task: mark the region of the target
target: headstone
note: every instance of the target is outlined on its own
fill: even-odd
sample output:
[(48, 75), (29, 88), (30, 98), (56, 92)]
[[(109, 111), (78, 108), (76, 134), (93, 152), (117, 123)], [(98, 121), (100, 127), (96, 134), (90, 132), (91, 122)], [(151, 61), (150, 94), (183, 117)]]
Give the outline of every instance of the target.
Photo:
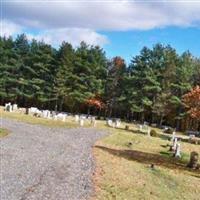
[(180, 158), (181, 157), (181, 153), (180, 150), (181, 152), (180, 148), (180, 144), (178, 143), (177, 142), (175, 152), (175, 156), (176, 158)]
[(115, 128), (119, 128), (121, 123), (120, 119), (116, 119), (115, 122)]
[(12, 112), (12, 106), (10, 102), (6, 104), (5, 105), (5, 111), (10, 112)]
[(173, 130), (172, 136), (172, 140), (173, 142), (176, 136), (176, 132), (174, 131)]
[(91, 117), (91, 124), (94, 128), (96, 125), (96, 121), (95, 117)]
[(191, 151), (190, 157), (190, 161), (188, 165), (188, 167), (195, 169), (198, 167), (198, 162), (199, 154), (197, 152), (193, 151), (192, 153)]
[(139, 130), (141, 133), (143, 129), (143, 125), (139, 125)]
[(81, 117), (79, 120), (79, 124), (82, 128), (84, 125), (84, 119)]
[(110, 119), (107, 120), (107, 124), (109, 127), (113, 127), (113, 121)]
[(150, 126), (149, 128), (148, 126), (147, 135), (150, 136), (151, 130)]
[(17, 104), (13, 104), (12, 107), (13, 112), (14, 111), (18, 110), (18, 105)]
[(173, 141), (172, 150), (175, 150), (177, 145), (178, 138), (176, 136)]
[(57, 114), (57, 119), (59, 119), (63, 121), (64, 123), (66, 121), (66, 117), (67, 115), (62, 113), (58, 113), (60, 114)]
[(79, 115), (75, 115), (75, 122), (79, 122)]
[(189, 139), (188, 142), (192, 144), (198, 144), (199, 142), (197, 138), (196, 139), (195, 135), (189, 135)]

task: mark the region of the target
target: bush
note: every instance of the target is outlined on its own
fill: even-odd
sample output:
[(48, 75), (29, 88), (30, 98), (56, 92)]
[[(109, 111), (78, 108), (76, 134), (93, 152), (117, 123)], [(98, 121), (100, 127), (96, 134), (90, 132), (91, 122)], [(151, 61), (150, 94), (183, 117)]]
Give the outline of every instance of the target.
[(166, 128), (168, 129), (164, 130), (164, 133), (172, 134), (174, 130), (173, 128)]
[(153, 129), (152, 131), (151, 129), (150, 135), (153, 137), (157, 137), (158, 135), (157, 131)]

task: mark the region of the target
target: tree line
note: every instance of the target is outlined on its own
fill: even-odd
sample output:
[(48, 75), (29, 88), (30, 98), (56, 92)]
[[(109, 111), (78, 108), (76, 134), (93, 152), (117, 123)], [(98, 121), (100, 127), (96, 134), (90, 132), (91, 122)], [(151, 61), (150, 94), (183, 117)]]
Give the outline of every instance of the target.
[(84, 41), (77, 48), (73, 48), (71, 44), (63, 42), (58, 49), (53, 48), (52, 46), (41, 41), (33, 40), (29, 42), (25, 34), (21, 34), (14, 39), (11, 37), (0, 37), (0, 101), (1, 105), (7, 102), (17, 103), (21, 107), (37, 106), (38, 108), (65, 111), (73, 113), (88, 113), (97, 115), (103, 117), (118, 117), (130, 121), (134, 120), (142, 122), (146, 121), (160, 125), (164, 124), (175, 127), (180, 130), (184, 130), (188, 128), (199, 129), (199, 119), (191, 117), (188, 113), (184, 103), (183, 96), (189, 92), (193, 87), (200, 85), (200, 60), (187, 51), (179, 55), (174, 48), (169, 45), (155, 44), (152, 49), (145, 47), (140, 51), (139, 55), (133, 56), (128, 66), (120, 55), (108, 60), (104, 50), (98, 46), (87, 45)]

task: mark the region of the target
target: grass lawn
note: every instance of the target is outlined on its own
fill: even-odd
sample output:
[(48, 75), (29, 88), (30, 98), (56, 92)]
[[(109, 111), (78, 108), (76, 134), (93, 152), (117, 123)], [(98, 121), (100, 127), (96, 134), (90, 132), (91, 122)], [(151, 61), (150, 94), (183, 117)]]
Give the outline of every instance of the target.
[[(181, 142), (181, 149), (182, 157), (180, 160), (174, 159), (171, 152), (169, 152), (169, 145), (172, 143), (168, 140), (170, 135), (161, 133), (161, 130), (156, 129), (159, 133), (158, 137), (150, 137), (139, 132), (137, 127), (132, 124), (122, 123), (121, 129), (107, 128), (105, 121), (97, 121), (97, 127), (95, 128), (103, 129), (111, 133), (110, 135), (98, 141), (95, 145), (93, 149), (96, 165), (96, 170), (93, 179), (95, 187), (95, 192), (92, 200), (161, 200), (166, 200), (170, 199), (175, 200), (200, 200), (200, 170), (191, 170), (186, 167), (191, 151), (197, 151), (200, 155), (200, 145), (196, 145), (185, 142), (187, 136), (179, 135), (183, 140)], [(66, 122), (50, 120), (17, 113), (12, 113), (4, 112), (1, 106), (0, 113), (3, 118), (10, 118), (28, 123), (44, 125), (44, 126), (69, 128), (78, 127), (78, 125), (71, 116), (67, 118)], [(125, 125), (129, 125), (130, 129), (129, 131), (124, 130)], [(6, 132), (0, 129), (0, 135), (4, 135)], [(89, 122), (86, 122), (84, 127), (90, 127)], [(154, 168), (150, 168), (152, 164), (154, 164)]]
[[(181, 142), (181, 150), (183, 157), (179, 160), (173, 158), (172, 153), (168, 152), (171, 141), (166, 140), (166, 137), (160, 137), (156, 138), (137, 133), (137, 131), (128, 131), (117, 129), (111, 129), (111, 134), (97, 142), (93, 150), (93, 153), (95, 157), (96, 165), (96, 171), (93, 179), (95, 187), (95, 196), (93, 196), (93, 200), (141, 200), (166, 200), (170, 199), (177, 200), (181, 200), (185, 199), (196, 200), (200, 199), (200, 170), (189, 170), (186, 166), (189, 160), (190, 151), (196, 151), (200, 153), (200, 145), (189, 144), (185, 142)], [(154, 169), (151, 168), (151, 164), (154, 164)]]
[(49, 119), (39, 118), (29, 115), (27, 115), (15, 112), (7, 112), (3, 111), (3, 107), (0, 107), (0, 117), (13, 119), (15, 120), (24, 122), (32, 124), (37, 124), (46, 126), (51, 127), (58, 127), (69, 128), (73, 128), (77, 127), (77, 125), (72, 118), (68, 117), (66, 121), (67, 122), (63, 122), (59, 120), (57, 121)]
[(10, 132), (6, 129), (0, 128), (0, 138), (1, 138), (8, 135), (9, 133)]

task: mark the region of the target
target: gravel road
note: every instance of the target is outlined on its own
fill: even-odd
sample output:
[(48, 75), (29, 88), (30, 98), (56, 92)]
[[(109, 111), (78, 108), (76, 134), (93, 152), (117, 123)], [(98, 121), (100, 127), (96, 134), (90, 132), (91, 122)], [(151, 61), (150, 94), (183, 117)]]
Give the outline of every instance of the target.
[(93, 145), (97, 139), (105, 135), (105, 132), (89, 128), (66, 129), (62, 128), (51, 128), (27, 124), (6, 119), (3, 119), (3, 126), (11, 131), (10, 135), (7, 136), (0, 140), (1, 144), (0, 158), (1, 174), (1, 188), (0, 199), (3, 200), (83, 200), (88, 199), (92, 192), (91, 177), (94, 167), (91, 151)]

